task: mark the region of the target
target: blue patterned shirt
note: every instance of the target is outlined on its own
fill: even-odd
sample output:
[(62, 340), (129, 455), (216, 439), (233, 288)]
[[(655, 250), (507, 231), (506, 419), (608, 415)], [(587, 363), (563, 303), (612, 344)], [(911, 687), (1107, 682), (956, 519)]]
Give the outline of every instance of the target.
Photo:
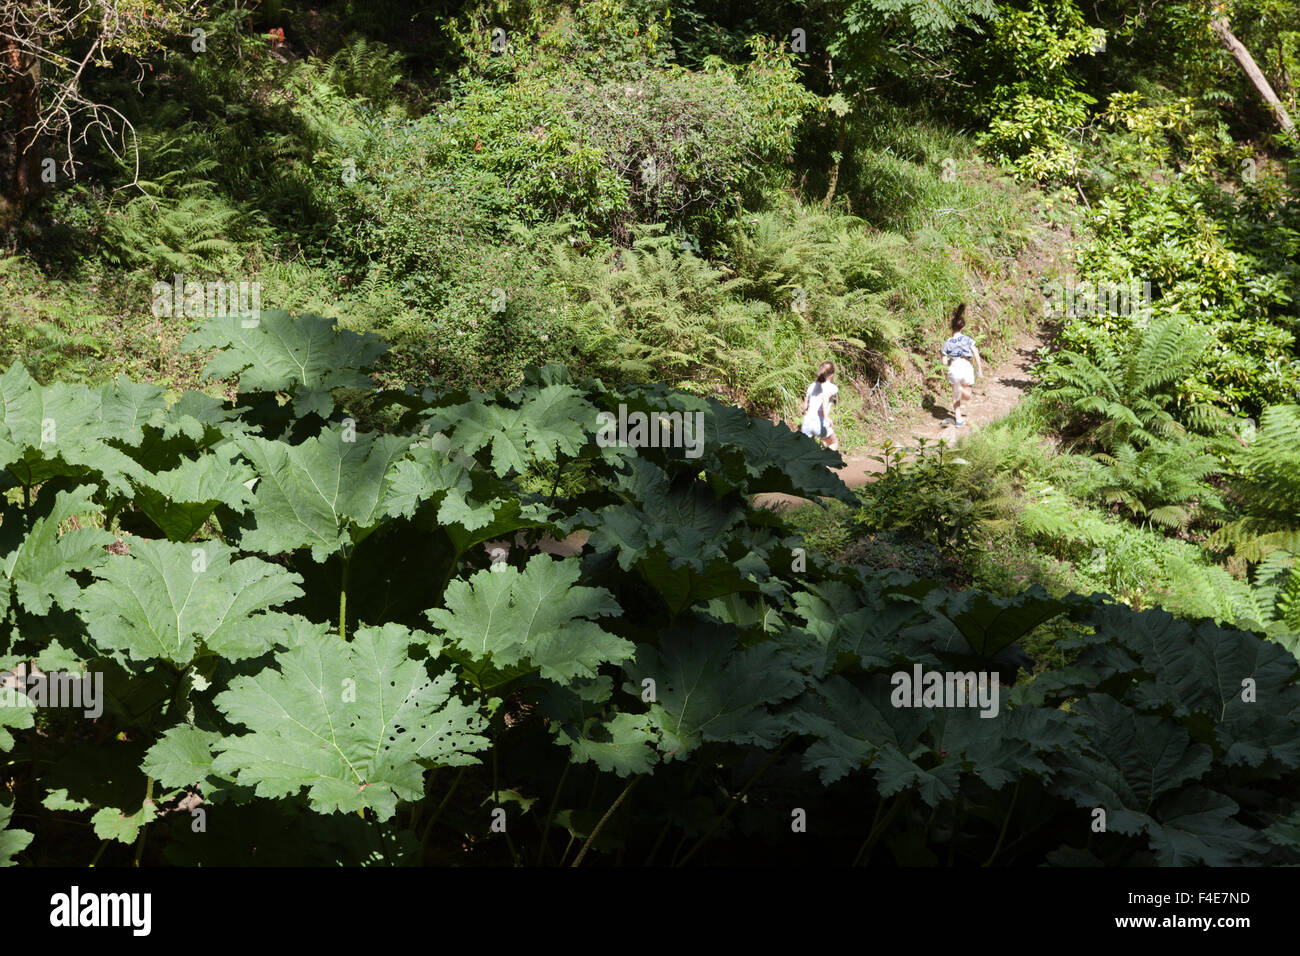
[(974, 340), (963, 333), (958, 333), (947, 340), (944, 344), (942, 350), (943, 354), (951, 358), (972, 358), (975, 346)]

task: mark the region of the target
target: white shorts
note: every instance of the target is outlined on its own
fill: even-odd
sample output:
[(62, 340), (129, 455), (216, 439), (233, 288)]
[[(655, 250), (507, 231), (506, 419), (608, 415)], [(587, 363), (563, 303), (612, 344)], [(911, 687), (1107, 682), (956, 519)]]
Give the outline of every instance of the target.
[(948, 367), (948, 379), (955, 386), (964, 385), (973, 386), (975, 382), (975, 371), (970, 361), (959, 357), (951, 360)]
[(801, 430), (803, 434), (811, 438), (827, 439), (833, 436), (833, 427), (829, 419), (822, 419), (814, 411), (805, 415), (801, 423)]

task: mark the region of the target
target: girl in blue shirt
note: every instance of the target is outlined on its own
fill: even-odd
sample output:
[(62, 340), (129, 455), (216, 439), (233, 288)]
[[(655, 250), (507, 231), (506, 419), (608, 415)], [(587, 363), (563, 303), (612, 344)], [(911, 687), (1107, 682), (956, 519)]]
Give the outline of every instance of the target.
[[(979, 377), (983, 376), (982, 361), (974, 341), (970, 336), (964, 334), (966, 303), (961, 303), (952, 316), (951, 327), (953, 334), (943, 345), (941, 355), (948, 368), (948, 378), (954, 389), (953, 408), (956, 428), (965, 426), (964, 409), (972, 398), (977, 368)], [(975, 364), (972, 368), (972, 358)]]

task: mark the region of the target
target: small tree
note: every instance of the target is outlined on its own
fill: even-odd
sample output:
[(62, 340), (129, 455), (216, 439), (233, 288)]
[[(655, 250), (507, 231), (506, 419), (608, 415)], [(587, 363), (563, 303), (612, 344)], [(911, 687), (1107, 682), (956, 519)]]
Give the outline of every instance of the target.
[(166, 37), (178, 34), (186, 17), (200, 13), (196, 0), (0, 0), (0, 79), (4, 108), (0, 121), (0, 226), (10, 227), (23, 216), (45, 183), (47, 150), (62, 152), (62, 167), (67, 175), (75, 175), (74, 148), (96, 134), (116, 154), (135, 148), (130, 123), (116, 107), (93, 100), (84, 90), (89, 69), (109, 67), (114, 54), (138, 59), (158, 47)]

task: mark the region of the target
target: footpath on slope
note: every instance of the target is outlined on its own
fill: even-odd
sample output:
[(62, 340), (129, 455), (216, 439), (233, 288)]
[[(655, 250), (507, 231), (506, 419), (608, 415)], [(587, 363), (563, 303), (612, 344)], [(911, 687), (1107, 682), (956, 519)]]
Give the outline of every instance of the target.
[[(888, 429), (885, 437), (901, 447), (914, 446), (922, 436), (930, 441), (945, 441), (953, 446), (965, 434), (998, 420), (1010, 412), (1034, 383), (1030, 370), (1037, 360), (1038, 349), (1046, 343), (1046, 333), (1040, 328), (1020, 335), (1015, 343), (1010, 357), (995, 368), (985, 365), (986, 376), (976, 382), (972, 401), (966, 411), (967, 424), (961, 428), (954, 427), (950, 391), (945, 399), (923, 409), (916, 409)], [(854, 455), (847, 457), (845, 466), (835, 470), (848, 487), (857, 488), (885, 470), (884, 464), (865, 455)], [(760, 494), (753, 499), (756, 506), (785, 511), (807, 504), (808, 499), (782, 494)]]
[[(1065, 271), (1072, 235), (1071, 228), (1053, 224), (1041, 231), (1019, 254), (1006, 272), (988, 279), (979, 287), (972, 287), (971, 298), (981, 303), (982, 311), (1000, 325), (1011, 316), (1039, 317), (1030, 328), (1016, 336), (1006, 357), (996, 365), (985, 364), (986, 374), (975, 383), (972, 403), (965, 413), (967, 425), (955, 429), (951, 407), (951, 387), (944, 377), (937, 398), (931, 400), (923, 368), (926, 363), (917, 356), (910, 357), (913, 367), (922, 377), (922, 389), (927, 395), (920, 406), (892, 410), (881, 433), (868, 442), (863, 452), (846, 457), (844, 467), (835, 470), (849, 488), (858, 488), (886, 469), (883, 464), (870, 458), (867, 449), (882, 447), (887, 440), (900, 447), (915, 447), (919, 438), (956, 444), (961, 437), (1009, 414), (1035, 382), (1030, 370), (1037, 363), (1039, 350), (1050, 341), (1052, 330), (1041, 321), (1043, 303), (1036, 291), (1044, 278), (1058, 278)], [(577, 532), (560, 541), (546, 536), (531, 548), (560, 556), (580, 554), (589, 536), (587, 532)], [(754, 505), (783, 512), (812, 503), (807, 499), (785, 494), (760, 494), (753, 498)], [(496, 561), (509, 553), (509, 541), (492, 541), (483, 546)], [(934, 341), (932, 351), (936, 361), (941, 342)], [(524, 543), (519, 535), (516, 545)]]
[[(1013, 409), (1034, 382), (1030, 370), (1037, 359), (1037, 351), (1046, 341), (1046, 334), (1040, 329), (1022, 334), (1016, 341), (1010, 356), (995, 368), (986, 367), (987, 375), (976, 382), (972, 403), (966, 413), (967, 425), (960, 429), (954, 428), (951, 410), (947, 403), (937, 402), (925, 408), (914, 409), (894, 424), (884, 436), (901, 446), (914, 445), (920, 437), (955, 444), (960, 435), (1000, 419)], [(864, 455), (849, 456), (844, 467), (835, 471), (850, 488), (857, 488), (885, 469), (884, 465)], [(545, 537), (534, 548), (559, 556), (572, 556), (580, 553), (589, 536), (589, 532), (579, 531), (562, 540)], [(761, 494), (754, 497), (755, 506), (784, 511), (809, 504), (809, 500), (786, 494)], [(484, 548), (496, 559), (504, 558), (511, 548), (508, 540), (485, 543)]]

